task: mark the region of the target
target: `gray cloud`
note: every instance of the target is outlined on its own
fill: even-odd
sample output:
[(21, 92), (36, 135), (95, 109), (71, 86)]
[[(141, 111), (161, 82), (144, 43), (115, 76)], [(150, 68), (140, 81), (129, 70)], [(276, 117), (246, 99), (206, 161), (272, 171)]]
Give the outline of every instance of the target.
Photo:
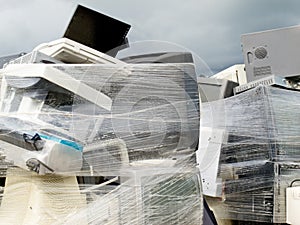
[(21, 1), (17, 0), (1, 1), (0, 18), (1, 33), (0, 38), (0, 55), (14, 54), (23, 51), (29, 51), (37, 45), (61, 37), (78, 3), (124, 21), (132, 25), (129, 35), (130, 41), (159, 40), (177, 43), (193, 51), (207, 63), (215, 73), (233, 64), (242, 63), (242, 55), (240, 39), (241, 34), (264, 30), (300, 24), (300, 2), (296, 0), (283, 1), (279, 0), (254, 0), (250, 1), (230, 0), (219, 1), (215, 0), (166, 0), (162, 1), (158, 0), (147, 1), (133, 0), (120, 1), (114, 0), (109, 1), (101, 0), (83, 0), (79, 1), (73, 0), (46, 0), (42, 1), (32, 0)]

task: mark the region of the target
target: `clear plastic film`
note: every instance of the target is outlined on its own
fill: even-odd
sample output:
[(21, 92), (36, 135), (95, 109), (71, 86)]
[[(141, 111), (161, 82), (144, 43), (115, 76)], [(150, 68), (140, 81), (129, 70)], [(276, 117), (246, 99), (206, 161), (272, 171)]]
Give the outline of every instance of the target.
[[(210, 203), (217, 217), (224, 219), (278, 223), (286, 223), (286, 196), (285, 191), (292, 181), (300, 177), (300, 144), (299, 139), (300, 133), (298, 116), (300, 97), (300, 92), (287, 90), (267, 86), (259, 86), (259, 87), (227, 99), (202, 104), (201, 119), (201, 129), (205, 131), (200, 140), (199, 154), (203, 154), (200, 164), (201, 174), (212, 174), (215, 169), (215, 180), (219, 195), (216, 190), (213, 196), (210, 191), (211, 187), (208, 183), (208, 177), (203, 176), (204, 194), (219, 198), (209, 198)], [(215, 167), (213, 162), (218, 162)]]
[[(0, 101), (0, 125), (1, 129), (0, 146), (2, 153), (1, 169), (3, 184), (2, 203), (0, 207), (0, 218), (5, 218), (6, 224), (202, 224), (202, 198), (199, 172), (196, 168), (195, 151), (198, 145), (199, 131), (199, 101), (195, 71), (193, 63), (171, 63), (149, 64), (92, 64), (50, 64), (11, 64), (1, 71), (2, 79)], [(18, 211), (25, 212), (16, 219), (12, 215)], [(17, 199), (23, 204), (16, 204)]]

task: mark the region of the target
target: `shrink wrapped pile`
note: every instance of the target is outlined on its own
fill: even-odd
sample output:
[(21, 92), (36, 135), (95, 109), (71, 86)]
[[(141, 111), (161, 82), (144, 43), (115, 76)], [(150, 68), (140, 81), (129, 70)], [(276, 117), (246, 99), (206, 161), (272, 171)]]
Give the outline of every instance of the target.
[[(210, 129), (212, 133), (216, 130), (224, 135), (218, 141), (220, 148), (219, 157), (211, 160), (219, 160), (216, 180), (222, 184), (222, 193), (221, 198), (214, 198), (212, 204), (217, 218), (245, 221), (253, 221), (273, 223), (286, 223), (286, 189), (295, 179), (300, 178), (300, 122), (298, 118), (300, 98), (300, 92), (266, 86), (261, 86), (230, 98), (203, 104), (201, 114), (201, 129)], [(211, 162), (205, 160), (202, 165), (202, 169)], [(208, 140), (209, 145), (213, 146), (213, 140)]]
[(167, 224), (202, 224), (202, 199), (199, 175), (195, 161), (195, 151), (198, 145), (199, 131), (199, 100), (194, 65), (189, 63), (135, 64), (124, 64), (10, 64), (1, 70), (0, 127), (0, 147), (2, 152), (1, 167), (2, 194), (1, 195), (0, 220), (7, 224)]

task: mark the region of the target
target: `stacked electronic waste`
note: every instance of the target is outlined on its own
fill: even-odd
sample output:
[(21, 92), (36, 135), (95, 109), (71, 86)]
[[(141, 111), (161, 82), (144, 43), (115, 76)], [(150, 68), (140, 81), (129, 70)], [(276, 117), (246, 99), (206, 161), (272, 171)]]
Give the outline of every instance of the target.
[[(31, 172), (8, 167), (6, 186), (2, 198), (3, 204), (0, 210), (1, 221), (11, 224), (51, 224), (55, 221), (60, 224), (202, 224), (202, 204), (199, 174), (195, 166), (195, 150), (197, 146), (199, 133), (199, 109), (197, 84), (193, 64), (189, 63), (159, 64), (127, 64), (123, 62), (98, 64), (65, 64), (52, 59), (52, 64), (48, 64), (24, 62), (24, 58), (35, 55), (40, 57), (44, 54), (34, 52), (7, 65), (1, 72), (2, 81), (1, 92), (1, 148), (7, 162)], [(37, 193), (34, 200), (23, 200), (24, 204), (30, 202), (26, 209), (10, 199), (25, 195), (29, 180), (27, 176), (32, 177), (31, 186), (41, 194), (43, 200), (52, 202), (51, 207), (45, 203), (36, 204), (40, 197)], [(27, 211), (22, 218), (12, 217), (21, 209)], [(77, 190), (75, 181), (69, 182), (70, 177), (77, 177), (78, 183)], [(32, 188), (28, 188), (27, 196), (31, 194)], [(58, 213), (58, 208), (65, 209)], [(23, 60), (22, 64), (15, 63)], [(22, 183), (22, 190), (18, 189)]]
[(286, 205), (285, 190), (295, 179), (300, 177), (299, 150), (299, 134), (300, 136), (299, 122), (296, 118), (299, 110), (300, 93), (293, 91), (266, 86), (261, 86), (236, 96), (222, 100), (203, 104), (202, 122), (201, 127), (207, 127), (218, 130), (224, 130), (223, 135), (219, 142), (221, 146), (219, 160), (217, 179), (222, 180), (222, 192), (221, 196), (224, 200), (217, 200), (219, 204), (215, 208), (215, 212), (218, 217), (235, 220), (267, 222), (270, 223), (286, 223)]
[[(277, 49), (278, 35), (297, 36), (299, 27), (275, 32), (243, 36), (245, 65), (237, 65), (212, 78), (197, 77), (192, 54), (188, 52), (167, 52), (141, 53), (120, 58), (115, 57), (119, 50), (128, 46), (127, 34), (131, 26), (79, 5), (63, 38), (37, 46), (28, 54), (19, 54), (1, 58), (0, 82), (0, 150), (0, 224), (181, 224), (217, 224), (211, 213), (202, 197), (202, 191), (219, 224), (297, 224), (300, 187), (292, 190), (293, 185), (298, 184), (300, 176), (299, 150), (300, 122), (296, 119), (299, 109), (300, 93), (293, 89), (299, 89), (298, 64), (291, 66), (288, 60), (285, 69), (281, 70)], [(295, 54), (293, 46), (282, 47)], [(96, 27), (101, 27), (103, 32), (98, 32)], [(298, 44), (299, 38), (291, 38)]]
[(68, 38), (63, 38), (36, 47), (32, 52), (10, 61), (1, 69), (0, 120), (1, 132), (0, 136), (1, 160), (1, 187), (0, 224), (141, 224), (202, 224), (203, 205), (200, 176), (196, 165), (195, 152), (198, 145), (199, 133), (199, 101), (195, 70), (193, 62), (157, 63), (128, 63), (98, 51)]
[[(198, 81), (200, 89), (207, 88), (220, 91), (208, 92), (201, 109), (200, 141), (197, 156), (202, 177), (203, 191), (220, 224), (299, 224), (300, 163), (300, 124), (298, 118), (300, 106), (299, 77), (298, 63), (296, 62), (300, 27), (298, 26), (249, 34), (242, 36), (245, 65), (246, 71), (238, 70), (239, 66), (234, 66), (215, 75), (214, 78), (230, 79), (209, 81), (202, 78)], [(234, 96), (224, 96), (232, 90), (232, 81), (241, 83), (233, 87)], [(285, 49), (288, 58), (282, 58), (279, 53), (280, 48)], [(283, 37), (287, 42), (281, 41)]]

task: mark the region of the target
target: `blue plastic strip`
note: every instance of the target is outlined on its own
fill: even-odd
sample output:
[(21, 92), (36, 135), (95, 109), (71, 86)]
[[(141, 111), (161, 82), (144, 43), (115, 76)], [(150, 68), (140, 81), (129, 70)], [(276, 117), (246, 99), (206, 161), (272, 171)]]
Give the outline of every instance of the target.
[(73, 148), (76, 150), (81, 151), (83, 151), (83, 146), (78, 143), (71, 141), (58, 138), (53, 136), (49, 136), (41, 134), (39, 134), (41, 138), (48, 140), (51, 140), (62, 144)]

